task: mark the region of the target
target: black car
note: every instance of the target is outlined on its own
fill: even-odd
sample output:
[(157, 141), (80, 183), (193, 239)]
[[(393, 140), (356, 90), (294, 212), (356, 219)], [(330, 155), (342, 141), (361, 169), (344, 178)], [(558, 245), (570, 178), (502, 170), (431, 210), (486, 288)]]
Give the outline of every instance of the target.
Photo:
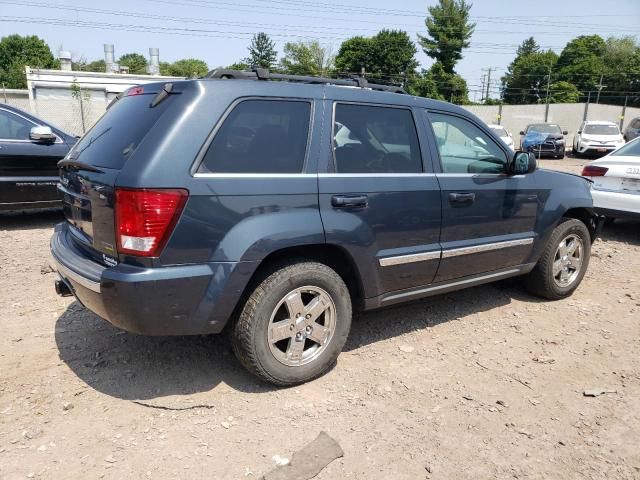
[(61, 205), (60, 198), (56, 187), (58, 180), (58, 170), (57, 163), (65, 156), (76, 141), (76, 138), (21, 110), (4, 104), (0, 104), (0, 211), (55, 207)]
[(520, 132), (521, 138), (521, 150), (534, 153), (539, 157), (544, 155), (556, 158), (563, 158), (565, 154), (565, 136), (569, 132), (563, 131), (559, 125), (550, 123), (538, 123), (536, 124), (529, 124), (524, 130)]
[(50, 245), (59, 276), (55, 287), (60, 295), (74, 295), (83, 305), (122, 329), (148, 335), (210, 334), (230, 331), (236, 356), (252, 373), (274, 384), (289, 385), (315, 378), (333, 365), (349, 334), (353, 310), (368, 310), (520, 275), (531, 291), (549, 300), (567, 297), (578, 287), (587, 269), (591, 243), (601, 224), (594, 213), (589, 181), (579, 176), (539, 169), (534, 154), (512, 151), (486, 124), (460, 106), (404, 94), (398, 88), (371, 84), (360, 78), (340, 80), (257, 72), (214, 71), (202, 79), (137, 86), (124, 93), (60, 163), (60, 184), (66, 221), (57, 226)]

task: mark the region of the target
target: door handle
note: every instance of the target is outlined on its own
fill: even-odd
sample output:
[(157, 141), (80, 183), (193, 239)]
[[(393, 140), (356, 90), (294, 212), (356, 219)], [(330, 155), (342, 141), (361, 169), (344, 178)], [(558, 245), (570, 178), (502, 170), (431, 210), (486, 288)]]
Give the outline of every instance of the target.
[(475, 197), (475, 193), (450, 193), (448, 197), (449, 199), (449, 203), (455, 207), (468, 206), (474, 203)]
[(331, 198), (331, 203), (334, 208), (363, 208), (368, 206), (368, 199), (367, 195), (336, 195)]

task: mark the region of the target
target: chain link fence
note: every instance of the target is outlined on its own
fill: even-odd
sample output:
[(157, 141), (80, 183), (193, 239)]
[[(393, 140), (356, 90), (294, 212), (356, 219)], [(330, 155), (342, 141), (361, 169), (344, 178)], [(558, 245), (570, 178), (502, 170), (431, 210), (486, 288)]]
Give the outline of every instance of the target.
[(567, 137), (569, 145), (583, 120), (611, 121), (624, 128), (635, 118), (640, 116), (640, 108), (624, 107), (617, 105), (610, 105), (590, 103), (573, 103), (571, 104), (553, 104), (547, 105), (543, 104), (525, 105), (479, 105), (463, 106), (488, 124), (501, 124), (513, 134), (517, 148), (519, 144), (517, 138), (519, 134), (528, 124), (548, 122), (560, 125), (562, 129), (568, 131)]
[[(611, 121), (625, 127), (633, 119), (640, 116), (640, 108), (590, 103), (575, 103), (571, 104), (497, 105), (477, 105), (463, 106), (487, 123), (501, 124), (511, 131), (516, 139), (521, 130), (531, 123), (551, 122), (556, 123), (569, 132), (568, 142), (572, 141), (573, 137), (583, 120), (602, 120)], [(83, 89), (73, 83), (69, 89), (53, 89), (39, 88), (36, 97), (30, 100), (27, 90), (18, 90), (0, 89), (0, 101), (29, 112), (70, 134), (81, 135), (91, 128), (105, 111), (108, 104), (115, 94), (106, 96), (104, 91)]]

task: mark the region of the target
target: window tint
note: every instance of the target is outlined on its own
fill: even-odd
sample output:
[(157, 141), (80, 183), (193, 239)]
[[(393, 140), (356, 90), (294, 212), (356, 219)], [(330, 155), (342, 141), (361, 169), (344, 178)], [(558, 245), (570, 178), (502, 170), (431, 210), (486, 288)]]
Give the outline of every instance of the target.
[(609, 155), (614, 156), (640, 156), (640, 140), (636, 139), (627, 143)]
[(429, 116), (434, 131), (444, 173), (502, 173), (506, 170), (507, 158), (503, 150), (487, 135), (472, 123), (459, 117), (431, 112)]
[(298, 173), (302, 171), (308, 138), (311, 104), (305, 101), (266, 100), (245, 100), (238, 104), (226, 118), (214, 138), (206, 153), (198, 172), (229, 173)]
[(558, 125), (552, 124), (533, 124), (528, 126), (527, 133), (532, 132), (544, 133), (553, 134), (562, 134), (562, 130)]
[(35, 125), (31, 122), (19, 116), (4, 110), (0, 110), (0, 139), (11, 140), (30, 140), (30, 130)]
[(421, 155), (416, 130), (411, 111), (406, 109), (344, 104), (335, 104), (334, 140), (335, 164), (337, 173), (418, 173), (422, 171)]
[(132, 155), (148, 133), (175, 98), (172, 97), (152, 108), (149, 106), (153, 95), (145, 95), (126, 96), (116, 101), (93, 127), (79, 140), (69, 154), (71, 159), (79, 159), (85, 163), (96, 166), (117, 169), (121, 169)]
[(619, 135), (620, 133), (617, 125), (604, 125), (592, 124), (590, 125), (586, 125), (583, 130), (583, 133), (587, 134), (600, 135)]

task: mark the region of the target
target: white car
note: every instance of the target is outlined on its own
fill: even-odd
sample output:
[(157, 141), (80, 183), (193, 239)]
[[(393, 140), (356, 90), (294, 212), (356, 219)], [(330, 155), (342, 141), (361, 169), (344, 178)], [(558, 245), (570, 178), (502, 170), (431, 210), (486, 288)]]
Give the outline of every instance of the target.
[(512, 135), (506, 128), (500, 125), (496, 124), (490, 124), (488, 125), (513, 151), (514, 147), (514, 143)]
[(584, 155), (604, 155), (611, 152), (625, 144), (623, 136), (617, 124), (607, 121), (584, 121), (579, 128), (573, 140), (573, 152), (576, 157)]
[(590, 163), (583, 168), (582, 175), (593, 180), (592, 193), (595, 208), (597, 212), (603, 214), (609, 219), (621, 218), (623, 217), (640, 219), (640, 136), (617, 150), (602, 158)]

